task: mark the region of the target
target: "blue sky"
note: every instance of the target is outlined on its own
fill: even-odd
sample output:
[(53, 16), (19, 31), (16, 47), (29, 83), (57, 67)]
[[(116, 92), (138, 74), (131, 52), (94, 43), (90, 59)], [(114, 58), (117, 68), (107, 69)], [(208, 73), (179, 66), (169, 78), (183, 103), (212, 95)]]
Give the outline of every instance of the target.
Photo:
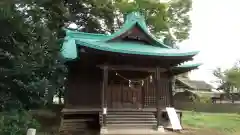
[(193, 9), (190, 14), (191, 19), (192, 23), (192, 29), (190, 33), (190, 38), (180, 44), (180, 47), (190, 49), (199, 50), (200, 52), (194, 59), (194, 61), (204, 63), (198, 70), (192, 71), (189, 75), (191, 79), (198, 80), (203, 80), (216, 86), (213, 82), (215, 79), (212, 74), (212, 70), (218, 67), (225, 69), (231, 67), (238, 59), (240, 60), (240, 14), (240, 0), (193, 0)]

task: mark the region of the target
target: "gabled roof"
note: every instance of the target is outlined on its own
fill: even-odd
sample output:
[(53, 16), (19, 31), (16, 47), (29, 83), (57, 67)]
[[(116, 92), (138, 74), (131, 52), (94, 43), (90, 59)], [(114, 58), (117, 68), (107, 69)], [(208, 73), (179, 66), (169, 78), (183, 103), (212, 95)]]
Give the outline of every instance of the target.
[(184, 78), (178, 77), (176, 81), (178, 81), (182, 83), (188, 87), (189, 89), (198, 90), (206, 90), (210, 91), (214, 88), (212, 86), (204, 81), (193, 80), (187, 79), (189, 78)]
[(155, 36), (150, 33), (146, 24), (144, 16), (141, 15), (140, 12), (133, 12), (131, 13), (126, 16), (126, 20), (121, 28), (116, 32), (107, 38), (106, 37), (105, 41), (109, 41), (125, 33), (131, 29), (135, 27), (139, 27), (151, 40), (155, 41), (155, 45), (156, 45), (162, 48), (171, 48), (170, 46), (166, 45), (158, 40)]
[[(121, 28), (116, 32), (111, 35), (101, 34), (95, 34), (76, 31), (65, 29), (66, 33), (65, 41), (64, 41), (61, 52), (64, 58), (69, 59), (74, 59), (78, 57), (77, 54), (77, 46), (82, 46), (98, 50), (117, 53), (121, 53), (137, 55), (163, 56), (166, 57), (185, 57), (187, 56), (192, 57), (198, 53), (198, 51), (189, 51), (178, 49), (173, 48), (162, 43), (155, 37), (149, 32), (144, 18), (141, 14), (137, 12), (134, 12), (127, 15), (126, 20)], [(147, 35), (150, 40), (153, 41), (151, 44), (141, 43), (137, 42), (123, 41), (122, 42), (118, 41), (114, 41), (112, 40), (124, 34), (130, 30), (135, 27), (136, 27), (143, 31), (145, 35)]]

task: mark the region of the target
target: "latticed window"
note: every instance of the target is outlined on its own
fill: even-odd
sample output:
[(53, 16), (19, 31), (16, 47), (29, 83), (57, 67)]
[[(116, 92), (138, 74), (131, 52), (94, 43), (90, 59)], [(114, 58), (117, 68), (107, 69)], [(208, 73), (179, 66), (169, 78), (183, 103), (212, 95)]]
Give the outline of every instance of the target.
[(145, 96), (144, 99), (145, 103), (145, 107), (155, 105), (156, 99), (154, 96)]

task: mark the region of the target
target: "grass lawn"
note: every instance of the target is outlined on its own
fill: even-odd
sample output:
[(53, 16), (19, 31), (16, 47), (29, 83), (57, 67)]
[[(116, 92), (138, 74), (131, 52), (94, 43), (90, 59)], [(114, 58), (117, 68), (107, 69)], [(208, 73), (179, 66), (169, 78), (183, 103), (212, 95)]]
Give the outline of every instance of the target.
[(202, 113), (196, 112), (184, 111), (183, 114), (183, 125), (184, 127), (195, 128), (200, 131), (206, 130), (206, 131), (208, 130), (212, 132), (211, 135), (234, 135), (240, 135), (240, 114), (234, 113), (236, 114), (230, 113), (232, 114), (222, 113)]

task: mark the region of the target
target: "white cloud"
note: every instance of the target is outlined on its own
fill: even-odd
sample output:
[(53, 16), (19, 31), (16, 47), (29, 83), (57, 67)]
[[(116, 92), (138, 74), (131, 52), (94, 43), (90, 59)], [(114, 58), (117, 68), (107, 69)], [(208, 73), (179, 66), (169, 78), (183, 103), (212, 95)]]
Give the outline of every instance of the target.
[(191, 79), (200, 80), (204, 80), (210, 83), (215, 79), (212, 74), (212, 70), (218, 67), (227, 68), (231, 67), (236, 60), (240, 58), (240, 52), (239, 54), (240, 46), (240, 20), (239, 16), (240, 12), (240, 7), (239, 9), (240, 1), (238, 0), (193, 0), (193, 9), (191, 13), (191, 18), (193, 25), (192, 29), (190, 33), (190, 39), (183, 42), (180, 45), (181, 48), (190, 48), (196, 50), (196, 49), (201, 52), (195, 57), (195, 61), (200, 62), (204, 64), (197, 70), (191, 72), (190, 77)]

